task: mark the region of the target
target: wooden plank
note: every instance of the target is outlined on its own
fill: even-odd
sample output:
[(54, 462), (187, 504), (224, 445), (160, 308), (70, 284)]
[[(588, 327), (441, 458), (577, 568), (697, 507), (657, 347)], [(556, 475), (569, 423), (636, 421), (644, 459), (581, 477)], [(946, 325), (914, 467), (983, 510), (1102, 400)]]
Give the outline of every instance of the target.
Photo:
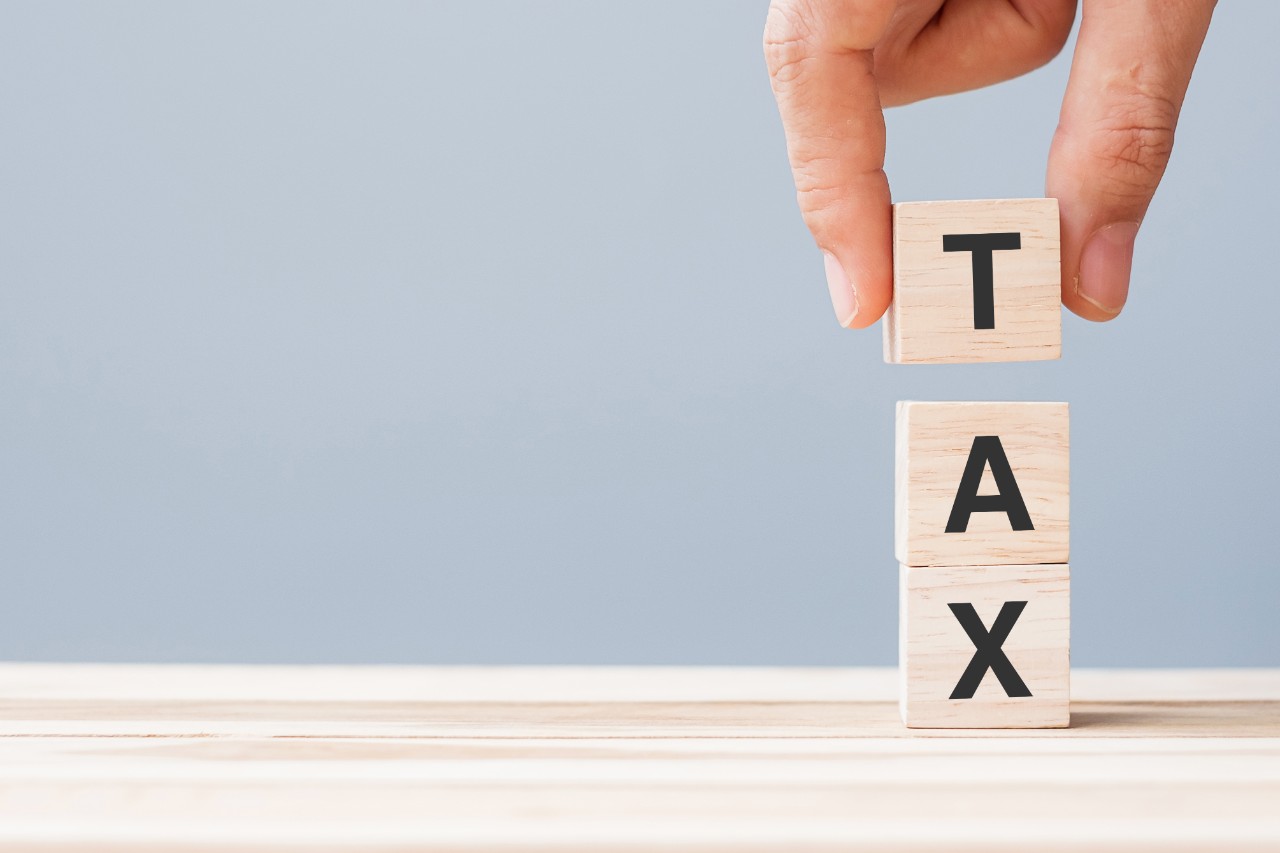
[(0, 674), (0, 850), (42, 850), (679, 850), (1109, 850), (1278, 849), (1280, 840), (1280, 671), (1078, 671), (1071, 729), (997, 732), (909, 731), (896, 718), (894, 670), (238, 667), (2, 665)]
[[(941, 738), (1030, 736), (1028, 732), (941, 730), (907, 730), (901, 723), (896, 699), (877, 702), (784, 703), (602, 702), (503, 702), (373, 703), (207, 702), (178, 707), (153, 703), (101, 703), (96, 710), (58, 704), (6, 702), (0, 712), (0, 738), (64, 736), (243, 737), (558, 738)], [(1036, 732), (1035, 737), (1098, 738), (1280, 736), (1280, 700), (1225, 702), (1194, 700), (1162, 702), (1073, 702), (1071, 729)]]
[[(447, 701), (564, 701), (815, 702), (896, 701), (898, 685), (897, 670), (892, 667), (545, 666), (463, 666), (160, 664), (0, 662), (0, 708), (9, 699), (157, 699), (176, 702), (195, 700), (414, 702)], [(1085, 701), (1280, 700), (1280, 668), (1219, 668), (1185, 669), (1081, 668), (1073, 671), (1075, 697)]]

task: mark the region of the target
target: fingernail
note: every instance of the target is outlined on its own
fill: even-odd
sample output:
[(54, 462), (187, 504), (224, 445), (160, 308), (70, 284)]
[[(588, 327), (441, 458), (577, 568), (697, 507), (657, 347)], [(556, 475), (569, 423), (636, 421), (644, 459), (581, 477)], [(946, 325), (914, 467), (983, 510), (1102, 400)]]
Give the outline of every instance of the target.
[(858, 302), (856, 292), (842, 266), (832, 253), (823, 251), (825, 271), (831, 300), (838, 321), (842, 327), (848, 328), (856, 317), (858, 310)]
[(1098, 229), (1088, 239), (1083, 250), (1075, 290), (1080, 297), (1108, 314), (1119, 314), (1127, 299), (1135, 239), (1140, 224), (1135, 222), (1122, 222), (1108, 225)]

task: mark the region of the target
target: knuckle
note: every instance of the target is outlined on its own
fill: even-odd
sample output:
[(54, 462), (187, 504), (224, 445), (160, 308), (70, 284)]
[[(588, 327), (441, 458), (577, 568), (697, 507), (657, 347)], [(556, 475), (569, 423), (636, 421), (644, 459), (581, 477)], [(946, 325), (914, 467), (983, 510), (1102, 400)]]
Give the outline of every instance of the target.
[(1035, 6), (1035, 15), (1029, 15), (1035, 35), (1035, 52), (1038, 65), (1043, 65), (1058, 55), (1067, 42), (1074, 24), (1076, 8), (1074, 3), (1052, 3)]
[(814, 43), (817, 26), (813, 6), (806, 0), (775, 0), (770, 5), (764, 33), (764, 53), (771, 78), (776, 86), (785, 86), (803, 75), (806, 66), (815, 53)]
[(829, 157), (812, 156), (797, 162), (793, 160), (793, 172), (797, 195), (803, 209), (820, 209), (829, 206), (840, 194), (840, 187), (830, 177), (839, 170), (832, 168), (838, 165)]
[(804, 221), (812, 233), (819, 234), (848, 218), (852, 187), (836, 178), (839, 174), (838, 164), (832, 158), (816, 158), (794, 166), (794, 174), (797, 202)]
[(1037, 31), (1037, 38), (1034, 44), (1031, 58), (1034, 67), (1040, 67), (1047, 64), (1060, 54), (1068, 39), (1071, 31), (1071, 20), (1067, 19), (1065, 27), (1058, 24)]
[(1122, 187), (1127, 185), (1136, 190), (1149, 191), (1160, 180), (1171, 156), (1175, 136), (1176, 108), (1172, 103), (1164, 99), (1140, 96), (1116, 109), (1094, 136), (1094, 155)]
[(812, 183), (802, 185), (797, 182), (797, 199), (803, 218), (811, 230), (818, 231), (842, 203), (843, 197), (840, 189), (834, 186)]
[[(1000, 43), (1010, 62), (1021, 73), (1041, 67), (1056, 57), (1062, 50), (1071, 33), (1075, 14), (1075, 4), (1033, 2), (1024, 6), (1020, 12), (1023, 25), (1006, 38), (1001, 38)], [(985, 55), (979, 55), (974, 59), (978, 62), (989, 61)], [(1000, 37), (993, 32), (992, 39)]]

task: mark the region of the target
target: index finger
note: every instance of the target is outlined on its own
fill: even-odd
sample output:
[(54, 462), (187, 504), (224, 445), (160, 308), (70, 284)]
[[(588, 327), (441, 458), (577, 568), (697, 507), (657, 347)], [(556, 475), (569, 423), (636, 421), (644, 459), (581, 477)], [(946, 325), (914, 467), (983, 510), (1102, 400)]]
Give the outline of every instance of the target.
[(885, 125), (873, 67), (872, 50), (888, 26), (896, 3), (886, 0), (772, 0), (765, 31), (765, 52), (774, 91), (783, 121), (799, 204), (805, 221), (824, 256), (829, 289), (838, 321), (847, 328), (861, 328), (873, 323), (886, 311), (892, 295), (892, 258), (890, 192), (884, 169)]

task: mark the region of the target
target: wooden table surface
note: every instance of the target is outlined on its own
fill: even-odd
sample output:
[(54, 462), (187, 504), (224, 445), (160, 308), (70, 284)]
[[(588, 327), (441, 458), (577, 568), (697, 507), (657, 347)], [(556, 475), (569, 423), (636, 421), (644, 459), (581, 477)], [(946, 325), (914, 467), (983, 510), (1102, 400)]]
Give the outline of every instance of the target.
[(895, 670), (885, 669), (282, 667), (0, 664), (0, 849), (47, 850), (592, 850), (660, 848), (666, 850), (1280, 850), (1280, 670), (1078, 671), (1074, 675), (1073, 728), (1041, 731), (908, 731), (897, 721)]

